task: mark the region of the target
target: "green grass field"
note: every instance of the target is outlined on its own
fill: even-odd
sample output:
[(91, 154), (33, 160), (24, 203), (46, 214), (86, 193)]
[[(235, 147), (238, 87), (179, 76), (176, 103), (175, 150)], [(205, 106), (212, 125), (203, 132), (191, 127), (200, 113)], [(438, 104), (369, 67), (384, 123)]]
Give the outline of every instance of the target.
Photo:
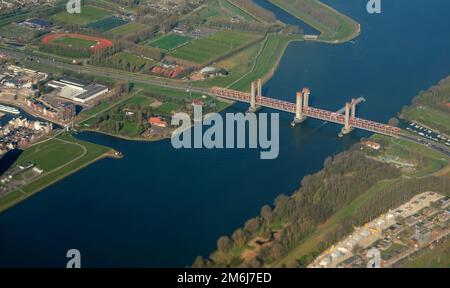
[(108, 152), (112, 150), (107, 147), (79, 140), (68, 134), (64, 134), (55, 138), (31, 147), (25, 150), (16, 161), (13, 166), (21, 163), (30, 162), (43, 169), (44, 171), (42, 175), (32, 182), (26, 185), (19, 190), (13, 192), (0, 199), (0, 212), (23, 200), (35, 193), (71, 174), (97, 160), (104, 156)]
[(57, 44), (63, 45), (75, 48), (80, 48), (87, 49), (91, 47), (92, 46), (97, 45), (97, 41), (92, 41), (79, 38), (66, 37), (62, 37), (56, 39), (52, 41), (52, 43)]
[(165, 103), (156, 109), (155, 110), (156, 113), (166, 115), (172, 115), (172, 113), (177, 111), (180, 108), (179, 105), (172, 103)]
[(108, 33), (110, 33), (113, 35), (125, 35), (136, 32), (140, 31), (147, 28), (147, 26), (143, 24), (135, 22), (131, 23), (130, 23), (120, 26), (108, 31)]
[(449, 114), (433, 109), (429, 107), (413, 107), (406, 112), (404, 112), (402, 116), (419, 122), (423, 124), (438, 130), (443, 133), (450, 134), (450, 119)]
[(126, 63), (130, 63), (128, 64), (132, 66), (130, 67), (136, 67), (136, 70), (139, 70), (145, 66), (149, 69), (154, 65), (156, 64), (156, 62), (152, 60), (145, 58), (126, 52), (121, 52), (111, 57), (113, 58), (112, 60), (121, 62)]
[(233, 5), (226, 0), (209, 0), (204, 8), (198, 11), (198, 16), (199, 15), (201, 19), (206, 19), (210, 17), (222, 17), (226, 16), (230, 17), (235, 16), (239, 16), (243, 19), (247, 21), (258, 21), (254, 17), (241, 9)]
[(127, 104), (143, 106), (150, 106), (154, 101), (154, 99), (148, 96), (141, 94), (136, 94), (127, 100), (122, 103)]
[(170, 51), (183, 45), (190, 42), (192, 38), (185, 36), (173, 33), (171, 34), (165, 35), (155, 40), (150, 43), (150, 46), (166, 50), (166, 51)]
[(442, 154), (425, 146), (404, 140), (391, 138), (386, 136), (375, 135), (371, 138), (376, 141), (379, 139), (383, 139), (389, 143), (387, 147), (384, 148), (385, 152), (384, 153), (385, 156), (398, 157), (405, 160), (416, 160), (413, 158), (417, 158), (424, 162), (422, 166), (417, 170), (411, 173), (408, 173), (408, 176), (417, 177), (423, 177), (434, 173), (442, 169), (448, 165), (449, 158)]
[(111, 12), (104, 9), (92, 6), (83, 6), (80, 14), (70, 14), (65, 11), (63, 11), (51, 17), (52, 20), (58, 23), (62, 23), (72, 25), (80, 25), (82, 26), (102, 19), (112, 15)]
[(103, 32), (119, 27), (123, 25), (127, 24), (127, 22), (119, 18), (112, 16), (111, 17), (105, 18), (95, 22), (89, 24), (87, 27), (93, 29)]
[(11, 24), (4, 26), (0, 26), (0, 36), (2, 37), (11, 39), (19, 41), (28, 41), (26, 42), (33, 40), (37, 35), (38, 34), (36, 30), (33, 30), (27, 27), (24, 27), (19, 25), (15, 23), (11, 23)]
[(205, 64), (243, 46), (244, 45), (262, 36), (261, 35), (230, 31), (221, 31), (204, 38), (195, 40), (169, 54), (174, 57), (200, 64)]
[(231, 88), (236, 90), (245, 91), (249, 91), (251, 82), (259, 78), (263, 78), (263, 80), (268, 80), (276, 70), (277, 66), (283, 55), (284, 54), (280, 52), (285, 50), (288, 45), (291, 41), (302, 41), (301, 37), (296, 35), (294, 36), (270, 35), (265, 46), (263, 50), (259, 56), (256, 63), (255, 68), (252, 72), (246, 75), (236, 83), (233, 84)]

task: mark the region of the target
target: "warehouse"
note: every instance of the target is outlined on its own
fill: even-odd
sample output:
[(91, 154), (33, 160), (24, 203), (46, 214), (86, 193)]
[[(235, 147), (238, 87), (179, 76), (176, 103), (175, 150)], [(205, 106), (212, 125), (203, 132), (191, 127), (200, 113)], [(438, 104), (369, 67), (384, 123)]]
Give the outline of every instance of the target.
[(69, 77), (64, 77), (60, 79), (51, 81), (47, 84), (48, 86), (59, 90), (58, 96), (67, 99), (84, 104), (108, 92), (108, 88), (105, 86), (99, 84), (95, 84)]

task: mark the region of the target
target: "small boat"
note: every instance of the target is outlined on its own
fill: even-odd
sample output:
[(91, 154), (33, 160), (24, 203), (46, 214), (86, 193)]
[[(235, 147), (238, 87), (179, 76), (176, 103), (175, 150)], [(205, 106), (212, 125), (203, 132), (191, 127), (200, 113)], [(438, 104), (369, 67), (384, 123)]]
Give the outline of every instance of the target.
[(8, 106), (2, 105), (0, 103), (0, 111), (2, 112), (11, 113), (9, 114), (19, 115), (20, 113), (20, 111), (16, 108)]

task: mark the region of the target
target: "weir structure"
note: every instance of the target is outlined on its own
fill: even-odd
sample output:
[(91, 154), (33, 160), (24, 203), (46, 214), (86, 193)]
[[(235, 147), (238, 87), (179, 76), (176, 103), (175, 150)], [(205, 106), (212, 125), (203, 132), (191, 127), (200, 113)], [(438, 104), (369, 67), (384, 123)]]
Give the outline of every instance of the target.
[(350, 103), (346, 103), (343, 111), (333, 112), (309, 106), (309, 97), (311, 93), (310, 89), (305, 88), (300, 92), (296, 92), (296, 103), (266, 97), (262, 95), (262, 80), (260, 79), (256, 82), (252, 82), (251, 87), (251, 93), (243, 92), (224, 88), (216, 87), (210, 88), (208, 92), (213, 96), (251, 104), (248, 112), (254, 113), (261, 107), (265, 107), (294, 114), (293, 126), (304, 121), (308, 118), (318, 119), (342, 125), (344, 125), (338, 136), (343, 136), (351, 132), (355, 129), (360, 129), (389, 136), (396, 137), (400, 136), (401, 129), (396, 127), (364, 119), (356, 117), (356, 105), (360, 102), (364, 100), (363, 98), (353, 99)]

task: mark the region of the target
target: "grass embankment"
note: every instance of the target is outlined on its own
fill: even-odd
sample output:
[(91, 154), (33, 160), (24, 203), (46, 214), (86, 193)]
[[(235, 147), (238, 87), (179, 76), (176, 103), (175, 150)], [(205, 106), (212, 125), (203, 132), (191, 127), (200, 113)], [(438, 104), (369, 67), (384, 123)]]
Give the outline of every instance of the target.
[[(319, 39), (323, 41), (335, 43), (340, 43), (348, 41), (356, 37), (360, 34), (360, 25), (354, 20), (317, 0), (297, 0), (293, 2), (302, 3), (295, 6), (289, 3), (293, 1), (282, 0), (269, 0), (270, 2), (296, 17), (321, 32)], [(305, 12), (306, 6), (309, 10), (309, 13)]]
[(272, 264), (272, 266), (279, 267), (285, 265), (289, 265), (306, 255), (319, 251), (319, 244), (337, 227), (352, 217), (356, 211), (372, 198), (375, 197), (385, 189), (398, 183), (403, 179), (410, 178), (420, 178), (435, 175), (447, 167), (450, 160), (448, 157), (425, 146), (403, 140), (392, 138), (385, 136), (375, 135), (371, 138), (376, 141), (382, 141), (386, 143), (381, 156), (399, 159), (400, 160), (409, 160), (415, 162), (419, 162), (418, 167), (415, 171), (403, 172), (401, 176), (395, 179), (384, 180), (379, 182), (331, 217), (324, 223), (318, 226), (316, 230), (309, 236), (299, 243), (299, 245), (293, 249), (278, 261)]
[(249, 91), (251, 82), (261, 77), (264, 82), (268, 81), (274, 74), (284, 54), (284, 52), (290, 42), (303, 40), (302, 36), (298, 35), (287, 36), (281, 35), (274, 35), (270, 34), (264, 41), (253, 45), (236, 54), (217, 63), (216, 66), (226, 69), (231, 72), (227, 77), (217, 77), (202, 81), (192, 82), (192, 85), (199, 87), (210, 87), (215, 86), (224, 87), (228, 87), (232, 89), (243, 91)]
[(301, 41), (304, 39), (299, 35), (288, 36), (278, 35), (269, 35), (266, 43), (263, 49), (257, 57), (255, 65), (251, 71), (238, 81), (232, 84), (230, 88), (238, 90), (245, 91), (249, 90), (251, 82), (257, 79), (262, 78), (264, 82), (269, 80), (274, 74), (283, 56), (286, 49), (291, 42), (296, 41)]
[(56, 137), (32, 146), (25, 150), (16, 161), (13, 166), (23, 163), (30, 162), (43, 169), (43, 173), (37, 178), (19, 189), (8, 194), (0, 199), (0, 212), (5, 210), (22, 201), (45, 188), (55, 183), (73, 173), (102, 158), (107, 157), (107, 154), (114, 152), (111, 148), (79, 140), (68, 134), (63, 134)]

